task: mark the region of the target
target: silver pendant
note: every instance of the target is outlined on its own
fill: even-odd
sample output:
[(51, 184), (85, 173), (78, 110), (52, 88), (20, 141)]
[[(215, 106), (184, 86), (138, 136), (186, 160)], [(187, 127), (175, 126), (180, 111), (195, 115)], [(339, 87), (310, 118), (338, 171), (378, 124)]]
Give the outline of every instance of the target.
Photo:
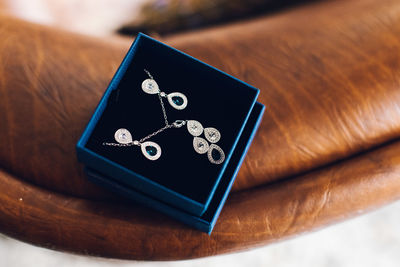
[(167, 97), (168, 101), (172, 107), (178, 110), (182, 110), (182, 109), (186, 108), (186, 107), (188, 103), (186, 96), (183, 94), (178, 92), (174, 92), (167, 95)]
[(216, 143), (220, 140), (221, 136), (220, 132), (217, 129), (210, 127), (204, 129), (204, 134), (207, 140), (212, 143)]
[(203, 127), (201, 123), (195, 120), (191, 120), (187, 121), (187, 128), (189, 133), (194, 136), (200, 136), (203, 132)]
[(147, 159), (152, 160), (157, 160), (161, 155), (161, 148), (157, 143), (149, 141), (148, 141), (141, 143), (141, 145), (140, 145), (142, 153)]
[(223, 151), (219, 146), (215, 144), (211, 144), (209, 147), (207, 155), (210, 162), (214, 164), (220, 164), (224, 161), (225, 157), (225, 155)]
[(115, 132), (114, 137), (117, 142), (121, 144), (127, 144), (132, 142), (132, 136), (130, 132), (126, 129), (124, 128), (120, 128)]
[(208, 142), (204, 139), (200, 137), (194, 137), (193, 141), (193, 145), (194, 149), (197, 153), (202, 154), (207, 153), (209, 146)]
[(148, 94), (155, 94), (159, 93), (159, 87), (155, 80), (153, 79), (147, 79), (142, 82), (142, 90)]

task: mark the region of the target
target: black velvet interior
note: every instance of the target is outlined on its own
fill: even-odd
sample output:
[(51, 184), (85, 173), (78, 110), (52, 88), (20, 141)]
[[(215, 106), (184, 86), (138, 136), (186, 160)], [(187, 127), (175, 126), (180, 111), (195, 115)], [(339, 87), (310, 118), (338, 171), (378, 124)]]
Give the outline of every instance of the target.
[(141, 82), (149, 77), (142, 69), (148, 69), (162, 90), (167, 93), (178, 92), (185, 94), (188, 99), (188, 106), (183, 110), (177, 110), (171, 107), (166, 98), (163, 99), (170, 123), (178, 119), (186, 120), (191, 119), (197, 120), (205, 127), (213, 127), (219, 130), (221, 134), (221, 140), (217, 143), (224, 151), (227, 157), (231, 151), (234, 143), (256, 96), (255, 90), (201, 63), (166, 46), (145, 37), (141, 37), (132, 60), (118, 86), (110, 95), (106, 107), (86, 145), (88, 149), (174, 191), (201, 203), (205, 203), (221, 172), (223, 167), (227, 162), (217, 165), (210, 163), (206, 154), (201, 155), (196, 153), (193, 148), (193, 136), (188, 133), (186, 126), (178, 129), (170, 128), (148, 140), (158, 143), (162, 150), (162, 155), (158, 160), (152, 161), (145, 158), (138, 146), (126, 147), (103, 146), (102, 142), (115, 142), (114, 137), (115, 131), (120, 128), (125, 128), (130, 131), (134, 140), (138, 140), (166, 125), (165, 124), (158, 96), (147, 94), (141, 90)]

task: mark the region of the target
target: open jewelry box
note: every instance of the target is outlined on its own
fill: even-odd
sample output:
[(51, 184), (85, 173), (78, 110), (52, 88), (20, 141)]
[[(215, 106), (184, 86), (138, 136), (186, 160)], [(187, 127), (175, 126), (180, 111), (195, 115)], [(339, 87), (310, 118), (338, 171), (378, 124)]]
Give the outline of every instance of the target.
[[(149, 37), (139, 33), (111, 82), (77, 144), (77, 154), (79, 161), (85, 164), (89, 179), (114, 191), (174, 217), (205, 232), (211, 232), (263, 114), (264, 106), (256, 101), (259, 90), (190, 56)], [(130, 142), (131, 146), (105, 145), (115, 143), (118, 138), (116, 132), (120, 128), (128, 129), (136, 143)], [(150, 78), (146, 69), (164, 93), (162, 98), (159, 94), (146, 93), (142, 86), (143, 81)], [(217, 147), (223, 151), (200, 154), (195, 151), (199, 139), (204, 140), (208, 148)], [(188, 121), (198, 121), (204, 128), (202, 138), (190, 131)], [(220, 139), (215, 142), (207, 133), (206, 129), (216, 130), (220, 135)], [(144, 146), (144, 141), (149, 142), (150, 146)], [(173, 127), (177, 121), (179, 127)], [(149, 160), (155, 156), (157, 160)], [(187, 105), (184, 109), (178, 108)]]

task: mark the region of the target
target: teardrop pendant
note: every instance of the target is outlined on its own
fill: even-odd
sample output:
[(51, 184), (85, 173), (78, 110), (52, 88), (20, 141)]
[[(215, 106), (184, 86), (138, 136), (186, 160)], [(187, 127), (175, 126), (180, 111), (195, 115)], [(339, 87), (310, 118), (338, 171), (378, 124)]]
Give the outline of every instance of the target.
[(194, 136), (200, 136), (203, 132), (203, 127), (201, 123), (195, 120), (191, 120), (187, 121), (187, 128), (189, 133)]
[(204, 129), (204, 134), (207, 140), (212, 143), (216, 143), (220, 140), (221, 136), (220, 132), (217, 129), (210, 127)]
[(204, 139), (200, 137), (194, 137), (193, 141), (193, 145), (194, 149), (197, 153), (202, 154), (207, 153), (209, 146), (208, 142)]
[(174, 92), (167, 95), (167, 97), (168, 101), (173, 108), (180, 110), (185, 109), (188, 103), (186, 96), (183, 94), (178, 92)]
[(221, 164), (225, 159), (225, 155), (223, 151), (219, 146), (215, 144), (211, 144), (209, 147), (207, 154), (208, 156), (209, 161), (214, 164)]
[(147, 79), (142, 82), (142, 90), (148, 94), (157, 94), (159, 91), (159, 87), (157, 83), (154, 79)]
[(140, 144), (142, 153), (147, 159), (152, 160), (157, 160), (161, 155), (161, 148), (157, 143), (149, 141), (148, 141)]
[(130, 132), (126, 129), (125, 128), (121, 128), (117, 130), (114, 135), (114, 138), (118, 143), (123, 144), (127, 144), (132, 142), (132, 136)]

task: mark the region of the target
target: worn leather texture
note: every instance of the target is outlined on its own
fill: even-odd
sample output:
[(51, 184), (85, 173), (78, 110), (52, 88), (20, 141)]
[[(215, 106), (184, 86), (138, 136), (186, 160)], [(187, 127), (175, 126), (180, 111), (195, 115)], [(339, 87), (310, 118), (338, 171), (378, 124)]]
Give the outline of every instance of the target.
[(0, 211), (0, 229), (3, 233), (34, 244), (60, 250), (116, 258), (156, 260), (193, 258), (241, 250), (277, 241), (351, 217), (400, 198), (400, 144), (397, 140), (400, 134), (400, 5), (397, 0), (373, 1), (340, 0), (316, 3), (244, 22), (166, 37), (163, 41), (261, 89), (259, 100), (267, 107), (262, 123), (238, 176), (232, 192), (211, 237), (139, 205), (130, 204), (88, 182), (76, 158), (74, 146), (132, 40), (107, 40), (78, 35), (20, 21), (4, 14), (0, 15)]

